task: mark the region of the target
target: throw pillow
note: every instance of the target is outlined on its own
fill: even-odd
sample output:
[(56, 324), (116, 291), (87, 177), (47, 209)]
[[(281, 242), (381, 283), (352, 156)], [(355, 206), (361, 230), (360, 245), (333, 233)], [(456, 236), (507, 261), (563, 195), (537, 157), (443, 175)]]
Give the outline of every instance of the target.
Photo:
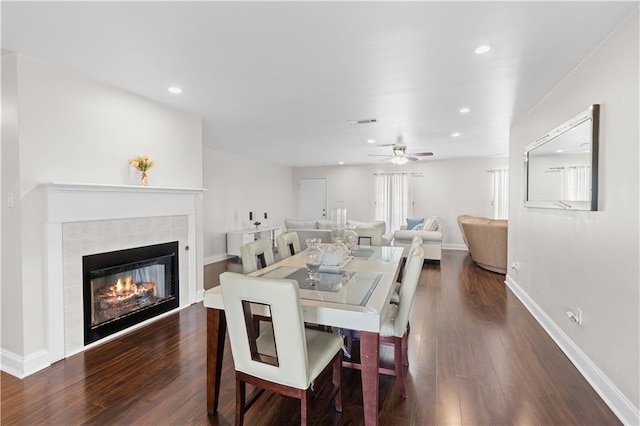
[(426, 231), (433, 231), (437, 230), (438, 226), (437, 218), (434, 216), (430, 216), (432, 217), (427, 218), (424, 223), (423, 226), (423, 230)]
[(411, 229), (411, 230), (418, 231), (422, 231), (424, 227), (423, 223), (420, 223), (418, 224), (412, 228)]
[(407, 224), (407, 229), (413, 230), (415, 226), (423, 223), (425, 218), (415, 219), (406, 218)]

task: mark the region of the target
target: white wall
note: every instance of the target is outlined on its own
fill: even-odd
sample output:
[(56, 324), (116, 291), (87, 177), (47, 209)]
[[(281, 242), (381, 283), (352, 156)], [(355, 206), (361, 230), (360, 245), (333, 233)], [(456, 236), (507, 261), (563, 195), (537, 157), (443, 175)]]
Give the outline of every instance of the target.
[[(207, 190), (204, 194), (204, 250), (205, 264), (226, 258), (226, 232), (252, 227), (248, 211), (254, 211), (254, 220), (260, 221), (263, 226), (284, 226), (284, 219), (294, 215), (294, 194), (291, 184), (293, 177), (292, 168), (264, 162), (257, 160), (204, 148), (203, 153), (204, 175), (204, 186)], [(268, 218), (264, 219), (264, 212), (268, 212)]]
[[(346, 207), (348, 219), (368, 221), (375, 219), (375, 173), (402, 172), (421, 172), (423, 177), (414, 177), (412, 181), (414, 204), (412, 216), (416, 218), (435, 215), (440, 218), (444, 227), (443, 244), (446, 248), (466, 248), (457, 224), (457, 216), (464, 213), (491, 217), (492, 176), (487, 170), (506, 167), (509, 159), (504, 158), (452, 160), (426, 160), (401, 166), (388, 164), (357, 166), (342, 166), (299, 168), (294, 169), (294, 187), (297, 195), (297, 183), (301, 177), (327, 177), (328, 208)], [(295, 213), (297, 218), (297, 196)]]
[[(610, 405), (622, 420), (632, 424), (640, 423), (640, 349), (639, 196), (639, 47), (638, 10), (589, 56), (512, 129), (510, 145), (511, 159), (509, 246), (508, 261), (519, 261), (519, 271), (510, 270), (507, 279), (511, 287), (523, 299)], [(583, 212), (526, 208), (522, 207), (523, 183), (521, 156), (524, 146), (595, 102), (601, 105), (600, 140), (599, 206), (597, 212)], [(580, 327), (568, 321), (565, 312), (577, 307), (583, 310), (584, 324)]]
[[(3, 137), (7, 119), (16, 119), (18, 134), (10, 140), (11, 156), (2, 155), (3, 201), (8, 190), (15, 191), (16, 206), (12, 209), (10, 225), (6, 223), (6, 210), (3, 202), (3, 231), (3, 253), (3, 260), (7, 261), (6, 246), (15, 244), (18, 249), (9, 272), (3, 268), (2, 285), (3, 295), (12, 294), (11, 298), (2, 298), (2, 350), (28, 359), (45, 348), (44, 323), (43, 252), (44, 240), (43, 197), (36, 185), (47, 182), (97, 183), (102, 184), (131, 184), (136, 182), (137, 174), (127, 163), (128, 159), (138, 154), (149, 154), (157, 163), (150, 171), (150, 184), (156, 186), (184, 187), (197, 188), (202, 186), (201, 119), (197, 116), (177, 111), (46, 63), (23, 56), (2, 57), (3, 71), (15, 72), (17, 79), (9, 88), (16, 89), (18, 109), (15, 114), (4, 114), (5, 95), (3, 86)], [(16, 286), (21, 289), (22, 295), (14, 294)], [(125, 210), (128, 206), (114, 206)]]
[[(19, 200), (19, 160), (18, 127), (17, 68), (16, 56), (2, 57), (2, 161), (1, 165), (2, 175), (2, 193), (0, 205), (2, 212), (2, 248), (1, 303), (0, 307), (2, 316), (0, 335), (0, 348), (16, 353), (22, 353), (23, 343), (23, 335), (15, 332), (21, 330), (23, 326), (23, 318), (21, 314), (23, 289), (21, 285), (8, 285), (12, 283), (21, 283), (21, 256), (22, 246), (20, 228), (21, 204)], [(7, 201), (11, 193), (15, 200), (14, 207), (10, 208)], [(8, 322), (5, 318), (12, 318)]]

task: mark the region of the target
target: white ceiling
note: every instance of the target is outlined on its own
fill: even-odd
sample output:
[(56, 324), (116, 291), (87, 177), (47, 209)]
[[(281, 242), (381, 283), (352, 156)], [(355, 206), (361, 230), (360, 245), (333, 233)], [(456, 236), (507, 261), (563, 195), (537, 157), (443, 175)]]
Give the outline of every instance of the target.
[[(196, 113), (203, 117), (203, 144), (210, 148), (291, 166), (309, 166), (376, 163), (381, 157), (368, 157), (370, 153), (384, 154), (391, 150), (366, 144), (371, 137), (381, 144), (392, 142), (401, 133), (410, 151), (433, 151), (436, 155), (420, 161), (466, 157), (488, 157), (508, 154), (509, 127), (523, 116), (638, 6), (638, 2), (231, 2), (2, 2), (2, 53), (17, 52), (48, 61), (159, 102)], [(474, 47), (487, 43), (493, 47), (486, 55), (473, 54)], [(349, 125), (349, 120), (379, 118), (377, 124)], [(171, 95), (166, 89), (173, 84), (184, 89), (181, 95)], [(465, 115), (458, 112), (465, 106), (472, 110)], [(559, 116), (558, 124), (568, 118)]]

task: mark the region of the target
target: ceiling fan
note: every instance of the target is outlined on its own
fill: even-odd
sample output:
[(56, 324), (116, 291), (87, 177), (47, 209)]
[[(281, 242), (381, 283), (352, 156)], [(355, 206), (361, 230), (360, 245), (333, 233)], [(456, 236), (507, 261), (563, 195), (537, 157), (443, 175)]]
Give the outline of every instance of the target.
[(382, 156), (387, 157), (393, 164), (400, 165), (405, 164), (409, 161), (419, 161), (419, 157), (434, 156), (433, 152), (406, 153), (407, 146), (402, 143), (402, 137), (398, 136), (396, 143), (392, 144), (376, 145), (382, 147), (391, 146), (393, 154), (392, 155), (378, 154), (369, 154), (369, 156)]

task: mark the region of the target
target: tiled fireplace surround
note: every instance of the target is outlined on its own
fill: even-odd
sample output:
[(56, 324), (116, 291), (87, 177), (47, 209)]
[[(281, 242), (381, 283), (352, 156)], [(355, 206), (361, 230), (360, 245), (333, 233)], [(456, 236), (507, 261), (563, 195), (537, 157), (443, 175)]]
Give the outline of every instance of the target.
[[(179, 250), (180, 308), (196, 302), (198, 296), (196, 287), (196, 223), (195, 219), (196, 199), (202, 190), (196, 189), (70, 184), (45, 184), (47, 196), (47, 256), (49, 325), (47, 343), (51, 363), (84, 350), (98, 343), (84, 346), (82, 256), (173, 241), (178, 241)], [(134, 326), (139, 327), (163, 316), (168, 313)], [(124, 332), (119, 332), (102, 340), (113, 339)]]

